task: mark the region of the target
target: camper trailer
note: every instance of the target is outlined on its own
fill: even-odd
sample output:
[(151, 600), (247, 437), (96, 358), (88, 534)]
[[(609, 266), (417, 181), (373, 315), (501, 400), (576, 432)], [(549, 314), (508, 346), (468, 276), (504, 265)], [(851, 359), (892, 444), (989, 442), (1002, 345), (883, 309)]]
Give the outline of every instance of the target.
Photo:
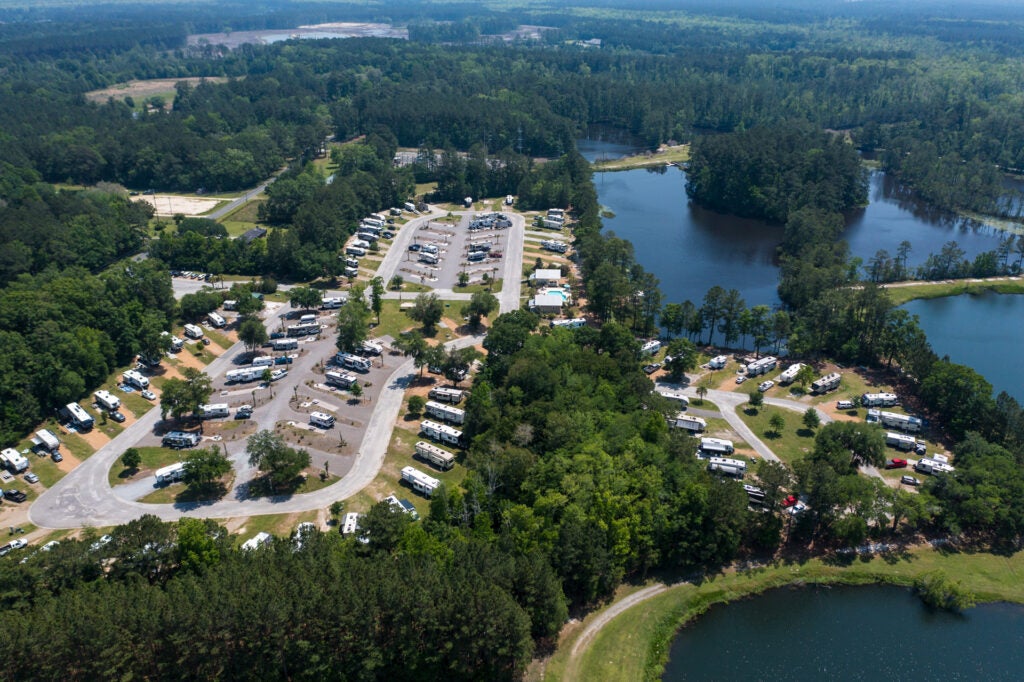
[(754, 361), (746, 366), (746, 373), (748, 377), (753, 377), (768, 373), (777, 366), (777, 359), (773, 356), (767, 356)]
[(133, 370), (128, 370), (123, 373), (122, 378), (122, 383), (140, 390), (148, 389), (150, 385), (150, 380), (137, 371)]
[(182, 480), (185, 473), (185, 466), (184, 462), (179, 462), (156, 470), (155, 475), (156, 486), (161, 486)]
[(428, 420), (421, 421), (421, 433), (434, 440), (453, 445), (460, 446), (462, 441), (462, 431), (453, 428), (449, 426)]
[(192, 339), (201, 339), (203, 336), (203, 332), (201, 328), (196, 325), (192, 324), (187, 324), (183, 327), (185, 336), (186, 336)]
[(899, 450), (909, 451), (917, 448), (917, 440), (911, 436), (892, 432), (886, 432), (886, 445), (893, 447)]
[(99, 406), (108, 411), (115, 411), (119, 409), (121, 405), (121, 401), (115, 396), (105, 390), (101, 390), (94, 392), (93, 396), (95, 401)]
[(376, 341), (366, 340), (361, 343), (360, 349), (360, 353), (364, 355), (379, 356), (383, 354), (384, 350), (384, 345)]
[(897, 395), (892, 393), (866, 393), (861, 396), (861, 404), (865, 407), (887, 407), (896, 405), (898, 401)]
[(57, 436), (47, 429), (43, 429), (36, 432), (33, 444), (44, 453), (54, 453), (59, 451), (60, 445), (60, 441)]
[(401, 471), (402, 480), (410, 484), (414, 490), (429, 498), (433, 493), (440, 485), (440, 481), (410, 466), (406, 466)]
[(812, 393), (818, 394), (825, 393), (838, 388), (841, 382), (842, 375), (839, 373), (832, 373), (820, 378), (812, 383), (811, 387)]
[(371, 369), (371, 362), (364, 358), (348, 353), (338, 353), (336, 356), (336, 361), (341, 363), (343, 367), (365, 373)]
[(560, 319), (552, 320), (550, 324), (551, 327), (569, 328), (570, 329), (580, 328), (586, 326), (586, 320), (583, 318), (574, 318), (572, 319)]
[(640, 355), (652, 355), (656, 353), (661, 347), (661, 342), (657, 340), (649, 340), (651, 341), (644, 342), (640, 350)]
[(200, 442), (201, 437), (198, 433), (177, 431), (173, 431), (163, 435), (162, 442), (163, 447), (167, 447), (175, 449), (195, 447)]
[(357, 382), (357, 378), (354, 374), (347, 372), (327, 371), (325, 374), (325, 383), (330, 386), (345, 389), (349, 389)]
[(75, 428), (82, 431), (87, 431), (94, 427), (94, 418), (84, 409), (76, 403), (68, 403), (61, 411), (62, 417)]
[(291, 325), (287, 327), (287, 336), (292, 338), (319, 334), (321, 330), (319, 323), (314, 322), (312, 323), (302, 323), (295, 325)]
[(443, 449), (425, 441), (418, 441), (415, 446), (416, 455), (432, 464), (435, 467), (444, 471), (450, 470), (455, 464), (455, 455)]
[(447, 404), (442, 403), (430, 400), (426, 403), (425, 410), (426, 414), (444, 421), (458, 425), (463, 424), (465, 419), (465, 411)]
[(316, 411), (309, 414), (309, 418), (310, 424), (319, 428), (326, 429), (332, 428), (335, 424), (336, 420), (334, 416), (323, 412)]
[(266, 367), (260, 366), (258, 367), (250, 367), (228, 371), (225, 376), (226, 383), (246, 383), (261, 380)]
[(734, 452), (734, 445), (731, 440), (706, 437), (701, 439), (698, 455), (709, 455), (730, 454)]
[(921, 457), (914, 466), (915, 471), (930, 475), (941, 473), (951, 473), (956, 469), (946, 461), (939, 460), (937, 455), (933, 457)]
[(728, 361), (728, 356), (724, 355), (719, 355), (710, 359), (707, 366), (711, 369), (721, 369), (725, 367)]
[(229, 405), (225, 403), (218, 403), (216, 404), (205, 404), (199, 406), (199, 414), (201, 419), (210, 419), (228, 417), (230, 413)]
[(453, 405), (460, 403), (463, 398), (463, 390), (444, 387), (435, 387), (430, 389), (428, 397), (439, 402), (449, 403)]
[(216, 328), (223, 328), (226, 324), (226, 319), (219, 314), (215, 312), (210, 312), (207, 316), (210, 325)]
[(884, 426), (890, 428), (895, 428), (904, 431), (914, 433), (921, 431), (924, 422), (919, 418), (906, 415), (873, 409), (869, 409), (867, 413), (866, 421), (870, 423), (879, 423)]
[(28, 468), (29, 464), (28, 460), (16, 450), (12, 448), (7, 448), (0, 451), (0, 465), (7, 469), (13, 474), (17, 474), (23, 472)]
[(805, 366), (802, 362), (792, 364), (780, 374), (777, 380), (780, 385), (787, 385), (795, 381), (798, 374)]
[(727, 475), (741, 478), (745, 475), (746, 469), (746, 462), (738, 459), (719, 457), (710, 457), (708, 461), (708, 471), (717, 472)]
[(344, 299), (340, 297), (324, 297), (321, 302), (321, 309), (337, 309), (341, 307), (344, 303)]
[(345, 253), (348, 255), (358, 257), (363, 257), (367, 254), (366, 248), (354, 245), (346, 247)]
[(661, 392), (657, 392), (664, 398), (670, 401), (676, 406), (681, 409), (686, 409), (689, 403), (688, 399), (684, 394), (673, 392)]
[(706, 429), (707, 423), (703, 418), (687, 415), (683, 413), (678, 413), (675, 418), (670, 420), (670, 426), (684, 429), (693, 433), (698, 433), (702, 432)]

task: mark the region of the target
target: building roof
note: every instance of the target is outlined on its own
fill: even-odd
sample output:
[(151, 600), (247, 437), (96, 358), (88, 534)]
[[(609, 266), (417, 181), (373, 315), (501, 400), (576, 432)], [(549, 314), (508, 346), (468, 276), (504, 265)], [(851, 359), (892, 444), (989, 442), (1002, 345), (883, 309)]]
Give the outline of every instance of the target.
[(239, 239), (246, 243), (248, 243), (255, 239), (263, 237), (267, 234), (267, 229), (258, 227), (249, 230), (242, 234)]
[(539, 269), (530, 275), (530, 280), (558, 280), (562, 277), (560, 269)]
[(529, 307), (556, 307), (561, 308), (564, 302), (563, 298), (561, 296), (550, 294), (539, 294), (529, 301)]

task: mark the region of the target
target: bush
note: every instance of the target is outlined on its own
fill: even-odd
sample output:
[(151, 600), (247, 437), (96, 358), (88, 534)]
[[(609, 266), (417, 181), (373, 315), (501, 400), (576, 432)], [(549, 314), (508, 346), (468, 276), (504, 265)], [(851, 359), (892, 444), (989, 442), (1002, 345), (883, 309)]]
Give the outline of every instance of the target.
[(957, 612), (973, 607), (975, 603), (974, 596), (958, 582), (954, 582), (947, 578), (942, 571), (934, 571), (919, 576), (915, 581), (915, 591), (925, 604), (933, 608)]
[(408, 411), (410, 415), (417, 416), (421, 414), (425, 406), (426, 400), (421, 396), (415, 395), (408, 398)]

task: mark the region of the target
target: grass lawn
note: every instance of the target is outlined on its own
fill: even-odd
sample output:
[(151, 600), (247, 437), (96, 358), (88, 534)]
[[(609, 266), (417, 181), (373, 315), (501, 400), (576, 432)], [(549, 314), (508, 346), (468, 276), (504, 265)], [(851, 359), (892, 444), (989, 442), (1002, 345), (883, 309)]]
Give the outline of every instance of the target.
[(1005, 294), (1024, 294), (1024, 278), (1009, 278), (979, 282), (964, 281), (925, 283), (910, 286), (890, 287), (885, 289), (895, 305), (901, 305), (909, 300), (936, 298), (966, 294), (978, 294), (986, 292), (991, 292)]
[(494, 284), (473, 284), (465, 286), (466, 287), (458, 286), (454, 287), (453, 291), (457, 293), (473, 293), (489, 291), (495, 293), (502, 291), (503, 279), (498, 279), (492, 283)]
[(192, 489), (182, 482), (169, 484), (156, 489), (138, 500), (142, 503), (153, 504), (163, 504), (186, 503), (208, 501), (221, 499), (230, 491), (234, 478), (233, 471), (220, 481), (220, 485), (201, 489)]
[(280, 514), (264, 515), (249, 517), (239, 534), (236, 544), (240, 545), (246, 540), (250, 539), (260, 532), (267, 532), (279, 537), (289, 537), (299, 523), (306, 522), (315, 522), (317, 517), (317, 510), (305, 512), (288, 514)]
[[(420, 325), (408, 317), (405, 313), (400, 310), (400, 302), (396, 300), (384, 300), (381, 315), (381, 321), (379, 325), (371, 328), (371, 336), (375, 337), (390, 336), (396, 340), (401, 332)], [(375, 322), (374, 318), (371, 322)]]
[[(1024, 569), (1024, 552), (1009, 557), (977, 553), (948, 553), (921, 547), (904, 555), (857, 558), (846, 564), (817, 559), (800, 562), (782, 562), (740, 573), (730, 572), (710, 578), (698, 586), (687, 583), (674, 585), (662, 593), (620, 614), (598, 633), (575, 662), (568, 657), (576, 637), (567, 637), (545, 667), (544, 680), (623, 680), (658, 679), (666, 661), (669, 645), (679, 627), (705, 611), (710, 604), (730, 602), (768, 589), (796, 583), (822, 584), (827, 583), (857, 584), (886, 583), (910, 586), (917, 576), (937, 569), (959, 581), (981, 601), (999, 601), (1024, 602), (1024, 581), (1019, 579)], [(596, 616), (596, 612), (586, 616), (585, 624)]]
[[(801, 458), (813, 448), (815, 432), (808, 429), (802, 424), (802, 415), (797, 412), (767, 405), (754, 412), (753, 408), (741, 406), (736, 413), (772, 451), (785, 463), (790, 464)], [(768, 422), (774, 414), (780, 414), (785, 419), (785, 425), (779, 434), (766, 435), (772, 430)]]
[(692, 408), (706, 410), (711, 410), (720, 411), (720, 407), (710, 400), (697, 398), (690, 398), (689, 407)]
[(626, 170), (654, 166), (660, 166), (670, 163), (682, 163), (690, 160), (690, 147), (687, 143), (679, 146), (668, 147), (662, 152), (651, 152), (614, 160), (594, 162), (594, 171), (609, 171)]
[(111, 486), (115, 486), (136, 481), (149, 474), (144, 472), (150, 472), (180, 461), (184, 460), (186, 454), (178, 450), (159, 447), (136, 447), (142, 458), (142, 461), (137, 471), (133, 473), (122, 465), (120, 458), (114, 461), (108, 473), (108, 480)]
[(219, 346), (223, 349), (228, 349), (235, 344), (225, 335), (217, 331), (205, 329), (204, 330), (205, 335), (211, 339), (211, 341)]

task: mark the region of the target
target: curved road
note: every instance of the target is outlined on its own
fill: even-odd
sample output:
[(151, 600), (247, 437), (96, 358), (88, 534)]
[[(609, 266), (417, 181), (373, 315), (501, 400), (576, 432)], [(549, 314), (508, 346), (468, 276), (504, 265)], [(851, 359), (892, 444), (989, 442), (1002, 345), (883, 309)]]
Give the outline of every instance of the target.
[[(38, 527), (60, 529), (123, 524), (148, 513), (166, 520), (175, 520), (184, 516), (216, 518), (305, 511), (324, 508), (334, 501), (352, 496), (361, 490), (375, 478), (383, 464), (395, 421), (401, 408), (406, 387), (416, 374), (411, 358), (395, 368), (389, 376), (370, 417), (353, 466), (341, 481), (312, 493), (250, 500), (226, 498), (212, 503), (178, 504), (144, 504), (129, 498), (130, 490), (115, 492), (107, 479), (110, 468), (125, 449), (153, 431), (160, 418), (159, 407), (153, 408), (39, 497), (28, 510), (29, 520)], [(501, 313), (519, 308), (521, 285), (522, 235), (526, 220), (515, 214), (505, 261), (503, 289), (499, 298)], [(413, 230), (400, 230), (406, 240), (396, 239), (378, 270), (378, 275), (388, 280), (400, 261)], [(219, 376), (231, 367), (233, 357), (243, 350), (243, 344), (237, 342), (206, 368), (207, 375)], [(270, 410), (261, 410), (260, 422), (275, 423), (283, 416), (287, 405), (287, 390), (279, 390)], [(240, 444), (234, 444), (234, 452), (229, 452), (241, 482), (251, 477)], [(466, 347), (481, 342), (483, 336), (466, 336), (446, 344), (450, 347)], [(276, 318), (267, 320), (268, 326), (277, 326)], [(294, 371), (299, 374), (302, 368), (295, 366)]]

